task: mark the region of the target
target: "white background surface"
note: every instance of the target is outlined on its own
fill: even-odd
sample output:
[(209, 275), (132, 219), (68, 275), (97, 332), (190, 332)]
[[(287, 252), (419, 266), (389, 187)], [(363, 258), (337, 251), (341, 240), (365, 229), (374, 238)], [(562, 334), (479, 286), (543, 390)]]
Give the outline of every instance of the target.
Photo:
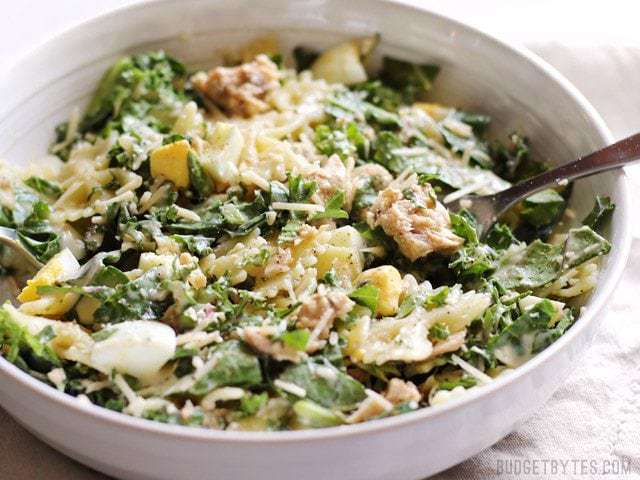
[[(474, 458), (440, 476), (444, 479), (463, 478), (517, 478), (512, 474), (497, 475), (498, 462), (513, 459), (535, 461), (540, 470), (544, 462), (594, 461), (601, 467), (620, 458), (632, 458), (633, 472), (627, 475), (603, 475), (598, 478), (640, 478), (640, 322), (637, 297), (640, 275), (640, 243), (635, 241), (629, 267), (618, 293), (612, 301), (593, 346), (566, 384), (539, 413), (503, 441)], [(455, 1), (413, 0), (409, 3), (419, 4), (472, 24), (509, 41), (526, 44), (558, 68), (583, 91), (601, 113), (617, 137), (640, 130), (640, 53), (639, 2), (630, 0), (590, 1), (560, 0), (459, 0)], [(0, 11), (0, 72), (9, 68), (18, 57), (57, 33), (83, 20), (136, 0), (23, 0), (16, 2), (3, 0)], [(33, 438), (0, 411), (0, 479), (26, 479), (69, 480), (106, 478), (70, 461)], [(567, 470), (531, 472), (518, 478), (591, 478), (596, 475), (568, 465)], [(634, 183), (640, 176), (631, 171)]]

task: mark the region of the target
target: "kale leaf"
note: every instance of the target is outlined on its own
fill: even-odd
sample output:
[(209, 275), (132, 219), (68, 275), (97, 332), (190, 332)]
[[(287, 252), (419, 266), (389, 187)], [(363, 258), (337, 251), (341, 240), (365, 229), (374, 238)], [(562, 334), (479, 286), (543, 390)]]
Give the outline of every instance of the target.
[(296, 66), (296, 69), (299, 73), (301, 71), (308, 70), (316, 60), (320, 54), (317, 50), (312, 49), (302, 46), (296, 46), (293, 50), (293, 55)]
[(15, 202), (13, 210), (3, 208), (0, 217), (0, 225), (15, 229), (19, 240), (38, 260), (44, 263), (60, 251), (61, 245), (59, 236), (52, 228), (48, 220), (50, 213), (49, 205), (41, 200), (37, 195), (28, 190), (21, 187), (15, 187)]
[(336, 219), (344, 219), (349, 217), (349, 215), (343, 208), (346, 198), (344, 191), (338, 189), (327, 201), (324, 208), (324, 211), (316, 214), (310, 220), (315, 220), (331, 218)]
[(316, 126), (314, 142), (319, 152), (328, 156), (335, 154), (339, 155), (342, 160), (346, 160), (349, 157), (354, 157), (367, 158), (369, 150), (369, 142), (360, 131), (358, 125), (354, 122), (350, 122), (341, 128), (336, 127), (334, 128), (326, 124)]
[(490, 148), (489, 152), (491, 157), (495, 163), (494, 172), (501, 177), (511, 182), (516, 183), (544, 171), (546, 167), (543, 163), (532, 160), (530, 153), (529, 142), (527, 138), (515, 133), (511, 133), (508, 138), (508, 142), (506, 145), (499, 142), (494, 142)]
[(80, 132), (99, 131), (109, 124), (111, 128), (121, 128), (120, 121), (127, 115), (143, 120), (149, 125), (161, 129), (164, 122), (171, 123), (175, 102), (184, 99), (180, 84), (185, 80), (186, 68), (176, 60), (160, 51), (154, 53), (123, 57), (118, 61), (104, 74), (80, 124)]
[(48, 344), (51, 339), (51, 334), (40, 337), (29, 333), (28, 329), (12, 319), (11, 314), (4, 309), (0, 309), (0, 344), (3, 356), (9, 361), (24, 370), (33, 370), (44, 373), (48, 372), (51, 368), (61, 366), (61, 361)]
[(524, 220), (531, 225), (538, 228), (555, 224), (559, 219), (564, 209), (566, 203), (564, 198), (553, 189), (545, 189), (526, 198), (522, 203), (521, 215)]
[(504, 250), (513, 244), (518, 242), (511, 230), (506, 224), (500, 223), (495, 223), (485, 237), (485, 242), (495, 250)]
[(213, 364), (210, 370), (192, 386), (189, 392), (194, 395), (204, 395), (217, 388), (224, 386), (237, 386), (248, 387), (257, 385), (263, 382), (262, 375), (258, 358), (249, 351), (240, 341), (235, 340), (231, 340), (221, 344), (215, 349), (213, 354), (217, 360)]
[(24, 181), (25, 184), (34, 190), (46, 196), (53, 198), (58, 198), (62, 193), (62, 189), (56, 184), (43, 178), (35, 176), (31, 176)]
[(582, 222), (584, 225), (588, 226), (594, 230), (598, 230), (602, 228), (607, 220), (611, 217), (615, 209), (615, 205), (611, 201), (610, 197), (597, 195), (595, 200), (595, 204), (591, 212), (586, 216)]
[(568, 269), (579, 265), (595, 257), (607, 254), (611, 248), (611, 243), (595, 232), (589, 227), (585, 225), (579, 228), (574, 228), (569, 230), (563, 253), (563, 268)]
[(489, 341), (488, 351), (504, 364), (510, 367), (517, 367), (545, 348), (558, 338), (571, 323), (573, 317), (565, 315), (555, 326), (551, 325), (553, 319), (556, 315), (556, 310), (549, 300), (544, 299), (528, 310)]
[(316, 373), (317, 364), (310, 361), (287, 367), (278, 378), (282, 381), (293, 384), (304, 389), (306, 393), (306, 398), (326, 408), (342, 411), (352, 410), (355, 406), (366, 397), (364, 386), (355, 379), (328, 363), (323, 363), (322, 367), (332, 370), (332, 375), (320, 375)]
[(170, 298), (159, 300), (155, 299), (158, 291), (161, 287), (157, 271), (152, 269), (133, 281), (126, 283), (119, 283), (110, 291), (106, 294), (102, 293), (101, 304), (94, 313), (95, 321), (101, 323), (117, 323), (130, 320), (158, 320), (169, 305)]
[(346, 90), (339, 90), (329, 97), (325, 110), (332, 117), (348, 122), (357, 121), (361, 122), (368, 121), (374, 123), (383, 128), (396, 128), (400, 126), (399, 116), (395, 114), (366, 101), (367, 92), (358, 91), (354, 91)]
[(382, 68), (380, 74), (380, 79), (387, 85), (397, 90), (402, 92), (405, 103), (410, 104), (421, 97), (432, 88), (434, 81), (440, 70), (438, 66), (430, 64), (417, 64), (385, 56), (383, 60)]
[(554, 280), (561, 271), (563, 259), (562, 254), (562, 246), (552, 245), (543, 242), (538, 239), (526, 246), (522, 244), (511, 247), (502, 254), (492, 278), (499, 282), (505, 289), (530, 289), (542, 286)]

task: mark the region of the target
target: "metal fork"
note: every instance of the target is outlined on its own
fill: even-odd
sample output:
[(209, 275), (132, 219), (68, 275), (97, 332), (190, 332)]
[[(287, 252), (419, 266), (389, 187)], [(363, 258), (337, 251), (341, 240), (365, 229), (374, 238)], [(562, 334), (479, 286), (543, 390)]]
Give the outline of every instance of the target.
[(491, 227), (506, 211), (525, 198), (541, 190), (602, 172), (625, 166), (640, 160), (640, 132), (595, 152), (528, 179), (515, 185), (508, 189), (491, 195), (480, 196), (468, 195), (444, 204), (450, 211), (458, 211), (464, 206), (476, 217), (478, 225), (483, 234), (489, 231)]

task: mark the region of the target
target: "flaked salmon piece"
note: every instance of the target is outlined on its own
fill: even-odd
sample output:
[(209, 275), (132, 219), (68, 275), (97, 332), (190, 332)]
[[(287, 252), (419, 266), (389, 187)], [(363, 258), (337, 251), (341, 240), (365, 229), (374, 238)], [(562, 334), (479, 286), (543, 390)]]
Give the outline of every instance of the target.
[(379, 226), (392, 238), (396, 241), (402, 254), (412, 261), (425, 256), (432, 252), (452, 253), (462, 246), (464, 240), (452, 232), (449, 214), (446, 208), (437, 200), (432, 188), (429, 184), (421, 185), (414, 183), (404, 187), (393, 183), (380, 192), (371, 208), (371, 213), (367, 220), (372, 228)]
[(247, 118), (270, 109), (269, 105), (265, 100), (268, 93), (279, 86), (280, 75), (277, 66), (265, 55), (259, 55), (251, 62), (242, 64), (236, 67), (217, 67), (212, 69), (207, 73), (202, 72), (192, 76), (192, 82), (195, 88), (207, 98), (231, 116), (241, 116)]
[(421, 395), (416, 385), (409, 381), (404, 381), (398, 378), (392, 378), (389, 382), (386, 390), (383, 395), (385, 399), (392, 403), (394, 406), (413, 401), (418, 402), (421, 400)]

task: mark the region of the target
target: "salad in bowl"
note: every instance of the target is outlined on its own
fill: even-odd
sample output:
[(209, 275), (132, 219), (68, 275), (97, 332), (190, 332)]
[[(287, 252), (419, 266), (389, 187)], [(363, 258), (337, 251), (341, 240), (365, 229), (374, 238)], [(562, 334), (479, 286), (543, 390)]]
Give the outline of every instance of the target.
[(83, 402), (159, 422), (226, 430), (284, 430), (331, 427), (368, 421), (442, 404), (483, 386), (523, 364), (559, 338), (577, 320), (584, 297), (597, 285), (599, 258), (612, 249), (601, 230), (615, 207), (607, 197), (596, 196), (591, 214), (579, 220), (567, 205), (571, 184), (545, 190), (527, 198), (487, 232), (480, 231), (468, 210), (449, 211), (445, 204), (469, 194), (492, 194), (546, 169), (530, 155), (528, 139), (517, 131), (489, 139), (490, 116), (436, 103), (429, 93), (440, 67), (385, 56), (375, 74), (365, 67), (378, 39), (367, 36), (319, 52), (301, 45), (292, 52), (296, 67), (291, 69), (269, 39), (255, 42), (208, 71), (189, 71), (180, 61), (161, 51), (123, 57), (104, 74), (88, 107), (58, 127), (47, 164), (25, 169), (2, 166), (0, 225), (15, 230), (21, 242), (44, 266), (21, 286), (12, 268), (3, 269), (4, 286), (14, 297), (0, 308), (0, 351), (5, 358), (33, 376)]

